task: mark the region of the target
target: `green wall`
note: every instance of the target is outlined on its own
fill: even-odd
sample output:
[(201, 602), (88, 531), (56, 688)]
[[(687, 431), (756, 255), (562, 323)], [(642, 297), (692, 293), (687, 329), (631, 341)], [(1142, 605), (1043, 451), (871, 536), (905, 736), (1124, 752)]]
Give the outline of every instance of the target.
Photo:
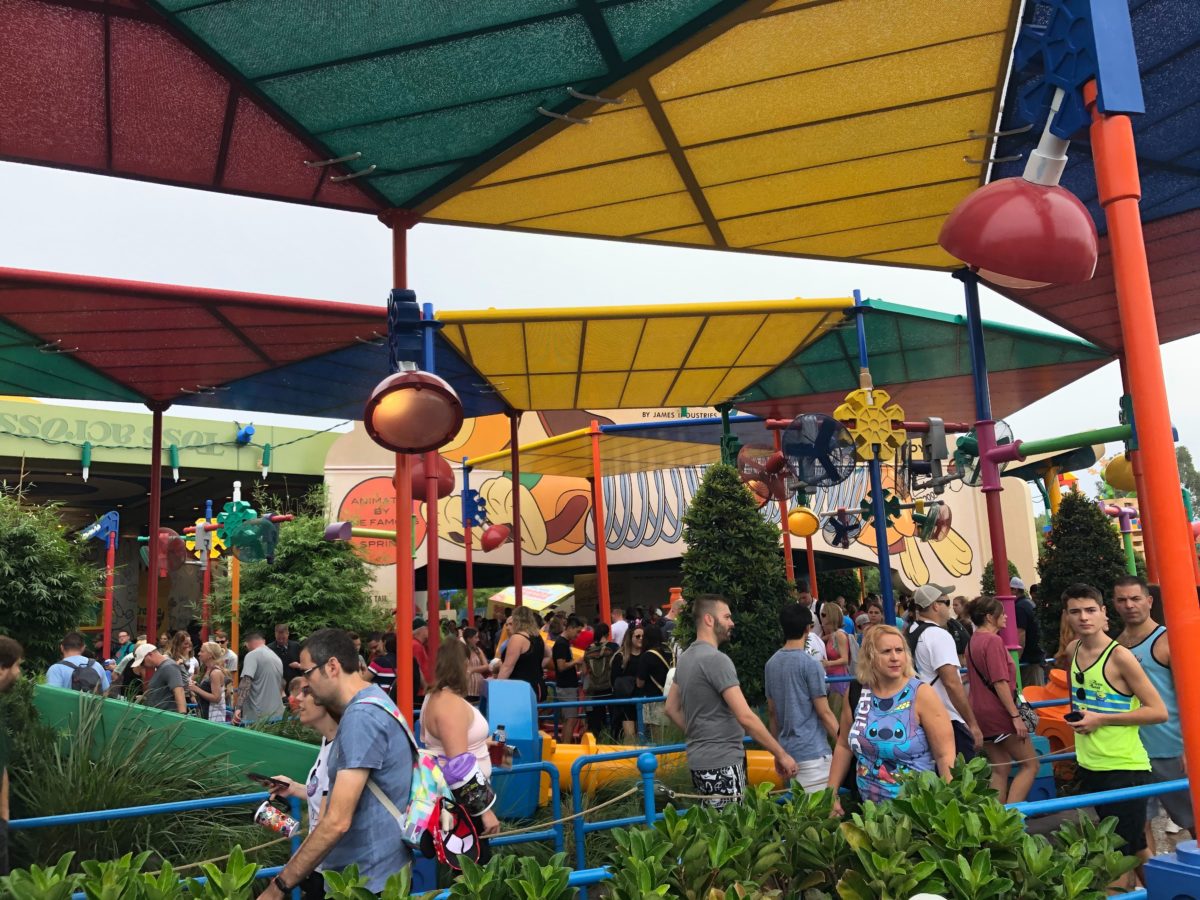
[[(161, 732), (165, 739), (171, 728), (179, 727), (174, 743), (181, 751), (195, 754), (198, 760), (227, 758), (230, 766), (239, 771), (253, 771), (268, 775), (284, 774), (296, 781), (304, 782), (319, 750), (316, 746), (272, 735), (136, 705), (120, 700), (100, 698), (65, 689), (39, 685), (35, 689), (35, 705), (44, 723), (61, 731), (74, 733), (83, 704), (102, 704), (102, 720), (98, 730), (104, 742), (127, 740), (130, 733), (147, 728)], [(245, 791), (252, 792), (262, 789), (248, 780)]]

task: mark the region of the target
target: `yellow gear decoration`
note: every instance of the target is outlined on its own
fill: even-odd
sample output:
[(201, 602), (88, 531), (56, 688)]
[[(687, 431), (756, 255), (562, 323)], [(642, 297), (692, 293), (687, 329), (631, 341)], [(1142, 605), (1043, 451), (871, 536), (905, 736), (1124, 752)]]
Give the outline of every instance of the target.
[[(208, 535), (209, 547), (209, 559), (219, 559), (227, 548), (218, 531), (210, 531)], [(186, 547), (191, 556), (197, 556), (196, 544), (194, 535), (185, 535)], [(207, 520), (200, 518), (195, 523), (197, 529), (205, 524)], [(206, 524), (217, 524), (217, 518), (208, 520)]]
[(869, 461), (875, 457), (874, 447), (878, 445), (878, 458), (884, 461), (893, 459), (905, 440), (905, 432), (893, 428), (892, 421), (903, 421), (904, 413), (898, 405), (890, 403), (890, 396), (887, 391), (877, 388), (870, 389), (860, 388), (848, 394), (844, 403), (835, 410), (834, 417), (843, 422), (853, 420), (853, 424), (846, 427), (854, 440), (856, 453), (859, 459)]

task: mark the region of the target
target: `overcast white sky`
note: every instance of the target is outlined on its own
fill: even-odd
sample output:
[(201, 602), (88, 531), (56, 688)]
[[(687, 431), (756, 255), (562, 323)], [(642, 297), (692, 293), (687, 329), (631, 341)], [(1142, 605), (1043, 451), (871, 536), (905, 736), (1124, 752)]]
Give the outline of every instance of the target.
[[(0, 265), (382, 305), (386, 301), (390, 276), (390, 233), (374, 217), (0, 162)], [(420, 299), (447, 309), (561, 306), (848, 295), (856, 287), (866, 296), (955, 313), (963, 312), (960, 285), (947, 275), (889, 268), (528, 235), (420, 224), (410, 234), (410, 283)], [(1032, 439), (1115, 424), (1121, 379), (1114, 363), (1009, 418), (1018, 437)], [(1169, 344), (1163, 350), (1173, 415), (1182, 443), (1200, 444), (1200, 413), (1190, 393), (1200, 374), (1200, 336)], [(985, 289), (982, 313), (990, 319), (1062, 332), (1036, 315)], [(259, 416), (257, 422), (311, 427), (315, 420)]]

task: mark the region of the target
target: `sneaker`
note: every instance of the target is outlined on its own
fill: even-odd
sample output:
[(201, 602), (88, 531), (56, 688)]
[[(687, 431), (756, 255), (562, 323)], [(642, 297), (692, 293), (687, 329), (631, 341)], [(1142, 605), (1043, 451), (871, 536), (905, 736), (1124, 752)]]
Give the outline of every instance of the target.
[(1172, 819), (1168, 818), (1164, 833), (1172, 835), (1181, 833), (1182, 829), (1179, 825), (1175, 823)]

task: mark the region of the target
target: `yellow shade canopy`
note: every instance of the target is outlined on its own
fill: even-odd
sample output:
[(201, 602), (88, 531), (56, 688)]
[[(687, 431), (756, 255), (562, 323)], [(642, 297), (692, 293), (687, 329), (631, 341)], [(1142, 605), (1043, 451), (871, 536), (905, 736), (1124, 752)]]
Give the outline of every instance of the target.
[(606, 94), (619, 103), (581, 103), (574, 123), (557, 121), (418, 205), (424, 220), (554, 233), (937, 268), (960, 265), (936, 245), (944, 215), (983, 182), (1020, 3), (1013, 0), (906, 0), (902, 3), (856, 0), (822, 3), (781, 0), (701, 44), (618, 81)]
[[(720, 445), (638, 437), (632, 434), (600, 433), (601, 474), (608, 476), (712, 464), (720, 460)], [(589, 478), (593, 475), (591, 429), (581, 429), (518, 447), (521, 473)], [(507, 470), (511, 456), (506, 450), (466, 460), (466, 465), (473, 469)]]
[(438, 313), (445, 337), (515, 410), (609, 409), (715, 405), (736, 396), (841, 321), (843, 311), (853, 305), (853, 298), (835, 298), (575, 309), (494, 310)]

